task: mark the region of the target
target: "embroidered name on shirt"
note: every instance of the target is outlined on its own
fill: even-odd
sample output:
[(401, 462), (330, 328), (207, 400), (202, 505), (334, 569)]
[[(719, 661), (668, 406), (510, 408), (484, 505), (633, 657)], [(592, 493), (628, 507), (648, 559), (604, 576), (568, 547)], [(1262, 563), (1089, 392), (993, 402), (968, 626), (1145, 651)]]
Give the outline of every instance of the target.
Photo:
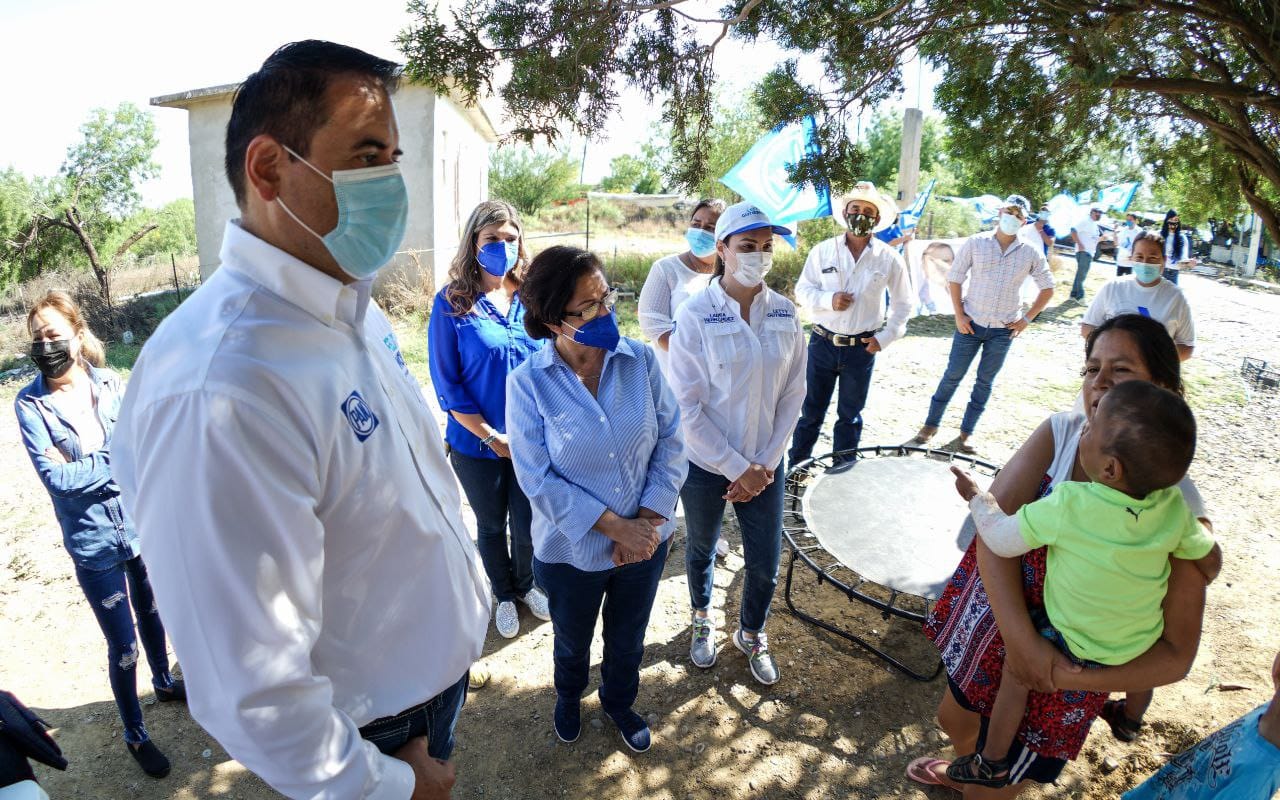
[(794, 313), (787, 309), (774, 309), (767, 312), (766, 317), (771, 319), (776, 318), (785, 318), (787, 319), (794, 318)]
[(363, 442), (369, 437), (379, 424), (378, 419), (358, 391), (353, 391), (341, 405), (341, 409), (356, 436), (358, 441)]
[(723, 312), (715, 312), (703, 318), (705, 324), (733, 323), (737, 320), (733, 315)]

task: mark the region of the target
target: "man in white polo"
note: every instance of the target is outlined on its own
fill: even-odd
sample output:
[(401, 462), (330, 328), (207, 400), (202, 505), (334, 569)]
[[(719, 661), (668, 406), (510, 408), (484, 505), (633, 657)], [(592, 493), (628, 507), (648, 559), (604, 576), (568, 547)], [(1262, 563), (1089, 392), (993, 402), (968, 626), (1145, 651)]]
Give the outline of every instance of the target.
[(1102, 209), (1095, 205), (1090, 208), (1085, 217), (1076, 223), (1071, 230), (1072, 239), (1076, 247), (1075, 257), (1077, 262), (1077, 269), (1069, 298), (1082, 302), (1085, 297), (1084, 283), (1090, 270), (1093, 259), (1103, 232), (1101, 225)]
[(408, 199), (398, 166), (398, 130), (390, 99), (398, 66), (343, 45), (306, 40), (281, 47), (238, 90), (227, 129), (226, 167), (242, 216), (226, 225), (219, 270), (163, 323), (144, 349), (131, 378), (112, 446), (116, 476), (138, 529), (159, 606), (186, 677), (192, 714), (233, 757), (291, 798), (445, 798), (453, 783), (453, 729), (465, 698), (468, 669), (481, 652), (489, 614), (489, 588), (459, 514), (460, 497), (419, 385), (407, 370), (388, 320), (369, 296), (373, 274), (394, 255), (403, 237)]
[[(977, 451), (970, 439), (990, 397), (994, 381), (1005, 360), (1013, 339), (1026, 329), (1051, 300), (1054, 282), (1042, 250), (1017, 238), (1029, 211), (1029, 202), (1021, 195), (1010, 195), (1000, 209), (995, 230), (973, 235), (962, 244), (948, 274), (948, 284), (955, 315), (955, 330), (947, 368), (931, 400), (925, 423), (911, 443), (924, 444), (937, 433), (947, 406), (975, 358), (979, 358), (976, 379), (962, 420), (957, 450), (970, 455)], [(1018, 290), (1029, 276), (1040, 290), (1029, 310), (1024, 312)]]
[[(872, 235), (892, 224), (898, 208), (869, 182), (861, 182), (840, 202), (839, 219), (848, 231), (812, 247), (795, 289), (797, 303), (813, 322), (808, 346), (807, 393), (789, 452), (789, 464), (794, 465), (811, 456), (834, 392), (837, 418), (833, 431), (833, 450), (837, 452), (857, 449), (863, 427), (862, 412), (866, 403), (876, 354), (904, 334), (912, 306), (911, 287), (903, 260), (897, 249)], [(886, 323), (886, 290), (889, 298)]]

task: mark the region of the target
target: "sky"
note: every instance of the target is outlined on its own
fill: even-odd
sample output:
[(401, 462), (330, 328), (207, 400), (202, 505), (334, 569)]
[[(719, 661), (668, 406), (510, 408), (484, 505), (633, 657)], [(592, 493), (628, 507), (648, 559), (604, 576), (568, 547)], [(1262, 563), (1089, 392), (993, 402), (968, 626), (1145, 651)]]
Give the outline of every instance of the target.
[[(0, 70), (10, 114), (0, 129), (0, 167), (11, 166), (30, 176), (55, 174), (92, 109), (130, 102), (147, 109), (151, 98), (193, 89), (238, 82), (255, 70), (274, 49), (285, 42), (309, 38), (336, 40), (398, 62), (404, 60), (392, 41), (411, 21), (403, 0), (368, 0), (338, 4), (281, 0), (221, 0), (207, 5), (168, 0), (0, 0), (0, 26), (5, 44), (0, 48)], [(151, 107), (157, 127), (159, 176), (140, 187), (145, 205), (154, 206), (192, 194), (187, 133), (187, 111)], [(611, 157), (638, 150), (660, 118), (661, 109), (630, 90), (621, 96), (621, 113), (587, 145), (586, 179), (593, 183), (606, 175)], [(785, 54), (769, 45), (746, 47), (728, 40), (718, 51), (716, 68), (726, 92), (745, 91)], [(937, 75), (911, 67), (904, 70), (907, 87), (899, 108), (918, 100), (929, 111)]]

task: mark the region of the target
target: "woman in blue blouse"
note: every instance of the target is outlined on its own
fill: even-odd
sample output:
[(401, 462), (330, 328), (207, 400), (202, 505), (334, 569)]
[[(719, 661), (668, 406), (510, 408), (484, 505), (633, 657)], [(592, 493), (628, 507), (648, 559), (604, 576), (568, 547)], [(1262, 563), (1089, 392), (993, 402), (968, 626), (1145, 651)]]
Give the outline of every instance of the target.
[(564, 742), (576, 741), (580, 732), (580, 697), (588, 685), (590, 646), (602, 604), (604, 650), (599, 695), (602, 709), (617, 725), (627, 746), (638, 753), (650, 748), (650, 733), (644, 718), (632, 709), (637, 696), (645, 632), (665, 561), (676, 502), (687, 471), (676, 404), (661, 375), (653, 351), (640, 342), (620, 336), (612, 309), (617, 295), (607, 284), (597, 257), (577, 248), (557, 245), (538, 255), (529, 267), (520, 293), (527, 309), (525, 327), (533, 338), (553, 340), (509, 376), (507, 421), (516, 473), (533, 507), (534, 572), (548, 596), (554, 629), (555, 734)]
[(503, 200), (482, 201), (471, 213), (449, 273), (450, 281), (435, 297), (428, 329), (429, 361), (432, 382), (443, 410), (448, 414), (446, 437), (452, 465), (476, 517), (478, 549), (498, 604), (494, 623), (500, 635), (513, 639), (520, 629), (516, 600), (524, 602), (538, 619), (550, 619), (545, 596), (533, 582), (530, 505), (514, 476), (505, 422), (507, 376), (541, 346), (524, 331), (525, 308), (517, 294), (520, 270), (528, 260), (523, 247), (521, 224), (516, 210)]
[(130, 753), (148, 775), (159, 778), (169, 774), (170, 763), (148, 736), (136, 690), (136, 667), (139, 655), (133, 613), (137, 614), (137, 628), (151, 671), (156, 698), (161, 702), (186, 700), (185, 685), (170, 674), (165, 632), (159, 616), (133, 524), (120, 505), (120, 490), (111, 473), (109, 447), (124, 389), (118, 375), (104, 368), (103, 346), (91, 332), (71, 296), (54, 290), (35, 304), (28, 314), (28, 327), (33, 339), (30, 354), (40, 373), (16, 396), (15, 407), (23, 441), (35, 468), (51, 499), (76, 576), (107, 641), (109, 682), (124, 726), (123, 738)]

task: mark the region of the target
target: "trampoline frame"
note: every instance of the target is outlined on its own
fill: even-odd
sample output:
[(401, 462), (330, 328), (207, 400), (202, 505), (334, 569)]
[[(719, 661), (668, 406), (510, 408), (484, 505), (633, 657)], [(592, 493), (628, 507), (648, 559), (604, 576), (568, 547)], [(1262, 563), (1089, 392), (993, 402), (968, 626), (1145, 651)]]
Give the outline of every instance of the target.
[[(943, 670), (940, 658), (931, 672), (917, 671), (867, 640), (799, 609), (792, 598), (793, 574), (798, 560), (815, 573), (818, 587), (828, 582), (851, 601), (857, 601), (877, 609), (884, 621), (894, 616), (919, 624), (925, 621), (930, 603), (928, 599), (884, 586), (890, 597), (886, 600), (860, 591), (863, 585), (883, 586), (869, 580), (828, 552), (816, 539), (803, 515), (803, 488), (797, 483), (797, 475), (803, 472), (819, 473), (835, 466), (837, 460), (862, 459), (871, 455), (901, 457), (914, 453), (948, 464), (958, 463), (982, 468), (993, 478), (1001, 468), (989, 462), (951, 451), (908, 445), (880, 445), (835, 452), (807, 459), (793, 466), (786, 475), (783, 532), (790, 550), (784, 590), (784, 600), (790, 612), (803, 621), (853, 642), (915, 680), (925, 682), (933, 680)], [(920, 602), (924, 610), (915, 612), (897, 604), (905, 598)], [(812, 556), (815, 552), (827, 554), (831, 563), (822, 565)], [(848, 582), (834, 576), (842, 568), (857, 580)], [(796, 540), (799, 534), (814, 539), (813, 544), (802, 544)]]

